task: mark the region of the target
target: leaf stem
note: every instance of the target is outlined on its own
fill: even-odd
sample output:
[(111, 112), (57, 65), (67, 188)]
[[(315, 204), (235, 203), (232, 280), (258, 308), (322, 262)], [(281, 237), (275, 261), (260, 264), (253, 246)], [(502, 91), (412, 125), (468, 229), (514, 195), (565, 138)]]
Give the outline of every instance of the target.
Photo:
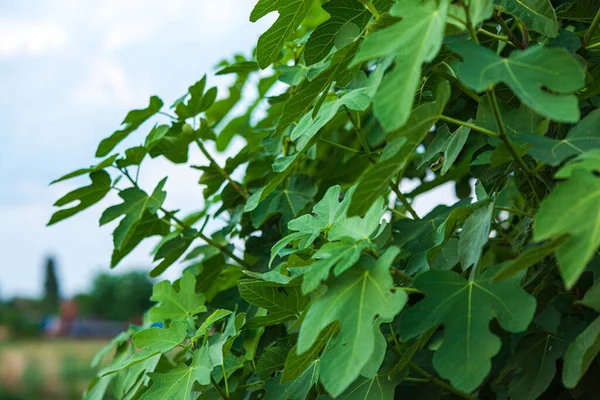
[(380, 18), (380, 14), (377, 10), (373, 4), (371, 0), (362, 0), (363, 3), (369, 11), (375, 18), (375, 19), (379, 19)]
[(412, 361), (408, 361), (408, 366), (415, 372), (422, 376), (430, 382), (458, 396), (468, 400), (477, 400), (476, 398), (453, 387), (444, 381), (430, 374)]
[(238, 183), (233, 180), (230, 176), (224, 169), (220, 167), (213, 157), (208, 152), (201, 141), (199, 139), (195, 139), (196, 142), (199, 148), (204, 155), (210, 162), (219, 172), (232, 186), (244, 199), (248, 199), (248, 194)]
[(589, 28), (584, 37), (583, 42), (583, 47), (588, 49), (587, 45), (597, 29), (599, 24), (600, 24), (600, 8), (599, 8)]
[(178, 121), (178, 119), (174, 116), (168, 113), (162, 111), (158, 111), (158, 114), (163, 115), (168, 117), (174, 121)]
[(509, 138), (506, 131), (502, 118), (499, 107), (494, 88), (493, 87), (488, 90), (489, 97), (488, 95), (489, 102), (491, 107), (498, 127), (500, 131), (499, 137), (505, 144), (510, 153), (524, 173), (528, 176), (532, 175), (531, 171), (517, 152)]
[(418, 378), (408, 377), (403, 380), (407, 382), (422, 383), (429, 383), (431, 382), (427, 379), (423, 378)]
[(223, 400), (229, 400), (229, 396), (225, 393), (212, 376), (210, 378), (212, 386), (213, 386), (219, 395)]
[(473, 124), (450, 117), (444, 115), (440, 115), (439, 119), (456, 125), (463, 126), (469, 128), (474, 131), (487, 135), (487, 136), (499, 138), (500, 134), (474, 124)]
[(479, 44), (479, 40), (471, 19), (470, 9), (470, 5), (465, 5), (466, 24), (467, 30), (471, 39), (474, 43)]
[(494, 39), (500, 41), (507, 43), (513, 46), (515, 46), (514, 45), (507, 36), (497, 35), (490, 32), (484, 29), (479, 29), (478, 32), (484, 34), (484, 35)]
[[(347, 108), (345, 108), (345, 110), (347, 117), (351, 123), (354, 131), (358, 138), (363, 150), (368, 154), (372, 153), (366, 141), (362, 136), (358, 127)], [(371, 159), (370, 156), (369, 159)]]
[(222, 366), (223, 376), (225, 387), (225, 393), (228, 399), (230, 395), (229, 392), (228, 380), (226, 370), (223, 362), (221, 365)]
[(321, 138), (319, 141), (323, 142), (342, 149), (351, 152), (356, 153), (360, 153), (360, 151), (341, 144), (336, 142)]

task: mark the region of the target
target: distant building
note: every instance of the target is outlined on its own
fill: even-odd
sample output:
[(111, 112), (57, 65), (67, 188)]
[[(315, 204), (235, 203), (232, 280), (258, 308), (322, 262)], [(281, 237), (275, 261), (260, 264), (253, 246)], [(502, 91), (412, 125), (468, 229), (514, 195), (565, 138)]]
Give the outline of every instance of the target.
[(66, 300), (61, 303), (60, 310), (60, 315), (57, 317), (50, 317), (45, 320), (42, 327), (44, 334), (50, 337), (92, 338), (111, 338), (128, 328), (128, 322), (110, 321), (91, 318), (79, 318), (77, 306), (73, 300)]

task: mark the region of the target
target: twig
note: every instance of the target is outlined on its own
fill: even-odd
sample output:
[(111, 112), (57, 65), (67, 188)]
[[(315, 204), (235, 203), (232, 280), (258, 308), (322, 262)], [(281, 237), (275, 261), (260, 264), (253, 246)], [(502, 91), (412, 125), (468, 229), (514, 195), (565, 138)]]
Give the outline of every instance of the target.
[(534, 215), (530, 214), (526, 212), (522, 211), (512, 208), (500, 206), (494, 206), (495, 209), (508, 212), (511, 213), (520, 215), (525, 216), (530, 218), (534, 218)]
[(380, 18), (380, 14), (379, 13), (373, 4), (371, 0), (362, 0), (363, 3), (369, 11), (375, 18), (375, 19), (379, 19)]
[(240, 195), (246, 199), (248, 198), (248, 194), (238, 183), (234, 181), (226, 171), (218, 165), (218, 164), (214, 159), (208, 152), (200, 140), (196, 138), (196, 142), (201, 151), (210, 162), (219, 172), (232, 186)]
[(444, 389), (457, 395), (458, 396), (468, 400), (477, 400), (476, 398), (453, 387), (444, 381), (430, 374), (412, 361), (409, 361), (408, 366), (415, 372), (422, 376), (430, 382)]
[(475, 101), (479, 103), (481, 99), (479, 95), (472, 90), (466, 86), (458, 79), (452, 75), (438, 67), (435, 67), (434, 70), (451, 82), (455, 84), (458, 88)]
[(504, 20), (501, 14), (502, 13), (498, 13), (494, 15), (494, 18), (498, 23), (507, 36), (510, 41), (518, 48), (520, 49), (524, 49), (525, 48), (523, 44), (514, 34), (510, 28), (508, 26)]
[(398, 185), (393, 183), (390, 185), (392, 190), (407, 210), (415, 220), (419, 220), (420, 218), (407, 199), (400, 191), (397, 186)]
[(212, 386), (213, 386), (219, 395), (223, 400), (229, 400), (229, 398), (227, 395), (218, 384), (212, 376), (210, 378)]

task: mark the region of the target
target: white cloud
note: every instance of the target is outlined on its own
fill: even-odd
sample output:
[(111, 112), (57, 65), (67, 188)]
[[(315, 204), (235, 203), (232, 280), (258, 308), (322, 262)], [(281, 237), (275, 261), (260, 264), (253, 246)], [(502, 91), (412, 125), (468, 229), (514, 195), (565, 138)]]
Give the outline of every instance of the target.
[(136, 96), (130, 79), (123, 68), (115, 61), (107, 59), (96, 60), (84, 79), (82, 85), (74, 88), (71, 93), (71, 100), (75, 103), (80, 105), (101, 106), (113, 105), (122, 106), (131, 106), (136, 104), (136, 102), (143, 101), (143, 97)]
[(0, 57), (35, 56), (62, 50), (67, 46), (68, 40), (68, 33), (65, 27), (55, 22), (49, 21), (5, 20), (0, 22)]

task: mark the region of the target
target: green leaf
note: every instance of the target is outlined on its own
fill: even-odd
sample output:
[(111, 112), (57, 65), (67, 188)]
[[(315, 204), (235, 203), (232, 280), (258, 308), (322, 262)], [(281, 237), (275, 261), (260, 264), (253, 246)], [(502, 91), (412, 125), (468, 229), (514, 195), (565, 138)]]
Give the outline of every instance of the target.
[(222, 333), (218, 334), (210, 335), (208, 341), (210, 345), (210, 353), (211, 359), (214, 365), (222, 365), (225, 359), (229, 353), (235, 339), (240, 335), (242, 327), (244, 326), (246, 319), (246, 313), (241, 313), (239, 314), (233, 313), (230, 314), (224, 329)]
[(566, 343), (562, 340), (555, 338), (551, 335), (536, 334), (525, 337), (520, 343), (516, 351), (515, 361), (522, 371), (509, 383), (509, 394), (511, 399), (518, 400), (536, 400), (546, 391), (552, 382), (556, 374), (556, 361), (563, 356), (566, 349)]
[(96, 152), (96, 157), (104, 157), (118, 145), (123, 140), (131, 133), (134, 131), (142, 124), (154, 115), (159, 112), (163, 105), (162, 100), (156, 96), (152, 96), (150, 99), (149, 106), (145, 109), (133, 110), (129, 112), (122, 123), (126, 126), (123, 129), (116, 131), (109, 137), (101, 141)]
[(109, 157), (108, 157), (96, 165), (74, 171), (63, 176), (51, 182), (50, 185), (63, 181), (71, 179), (82, 175), (89, 174), (102, 170), (112, 165), (117, 158), (119, 154), (115, 154)]
[[(391, 176), (387, 174), (392, 170), (391, 165), (398, 166), (397, 170), (401, 169), (429, 132), (441, 115), (450, 95), (450, 87), (447, 81), (443, 81), (436, 90), (436, 101), (422, 104), (413, 110), (407, 123), (400, 129), (389, 135), (387, 139), (389, 148), (394, 148), (401, 144), (400, 148), (386, 164), (389, 168), (385, 175), (385, 179), (380, 179), (377, 165), (373, 166), (367, 175), (362, 178), (353, 197), (348, 211), (348, 215), (363, 215), (371, 206), (376, 199), (380, 197), (382, 193), (372, 189), (382, 189), (384, 181), (390, 182)], [(405, 142), (400, 138), (406, 138)]]
[(157, 186), (150, 197), (143, 191), (136, 187), (128, 188), (118, 193), (123, 201), (121, 204), (110, 207), (104, 211), (100, 219), (100, 225), (103, 225), (114, 220), (124, 215), (124, 217), (120, 222), (113, 235), (114, 243), (116, 249), (121, 249), (123, 245), (131, 236), (142, 219), (145, 212), (156, 213), (163, 203), (167, 193), (163, 189), (167, 179), (165, 177)]
[(448, 5), (447, 1), (438, 2), (433, 0), (405, 0), (391, 7), (390, 14), (395, 17), (402, 17), (401, 21), (370, 35), (366, 38), (352, 64), (356, 65), (365, 61), (390, 55), (396, 56), (396, 66), (387, 74), (374, 99), (375, 106), (375, 112), (386, 132), (390, 132), (403, 126), (409, 119), (415, 95), (420, 83), (422, 65), (433, 60), (440, 50), (444, 35)]
[(265, 383), (264, 388), (266, 392), (265, 400), (304, 400), (306, 399), (311, 387), (317, 383), (319, 373), (320, 361), (316, 360), (310, 364), (302, 374), (294, 380), (284, 383), (280, 383), (279, 377), (273, 377), (268, 379)]
[(283, 367), (287, 356), (292, 346), (290, 343), (290, 336), (277, 340), (276, 345), (267, 348), (261, 356), (256, 364), (256, 373), (258, 377), (264, 380), (267, 380), (269, 376)]
[[(380, 226), (382, 217), (386, 210), (383, 199), (381, 197), (374, 202), (363, 217), (357, 216), (350, 216), (350, 211), (344, 218), (340, 218), (335, 221), (331, 227), (328, 234), (328, 241), (334, 241), (341, 240), (345, 238), (356, 241), (365, 240), (369, 241), (371, 237)], [(351, 193), (351, 202), (359, 195), (357, 190)]]
[(308, 351), (298, 354), (297, 350), (299, 350), (296, 343), (289, 352), (285, 361), (283, 372), (281, 379), (282, 383), (293, 381), (300, 377), (304, 371), (309, 368), (311, 364), (319, 361), (317, 358), (328, 341), (338, 328), (337, 324), (333, 323), (323, 330), (322, 330), (318, 337)]
[(584, 297), (581, 301), (581, 303), (588, 307), (592, 308), (600, 313), (600, 280), (598, 280), (586, 293)]
[(208, 317), (202, 323), (200, 327), (197, 331), (195, 335), (196, 338), (201, 337), (209, 333), (209, 330), (212, 325), (225, 317), (229, 316), (232, 312), (228, 310), (221, 309), (217, 309)]
[(586, 147), (586, 152), (579, 155), (571, 160), (562, 168), (555, 174), (555, 178), (561, 179), (565, 179), (571, 177), (574, 170), (581, 169), (591, 172), (600, 172), (600, 149), (596, 149), (588, 151), (589, 147)]
[(325, 244), (313, 255), (313, 259), (317, 260), (311, 265), (305, 268), (302, 286), (302, 292), (307, 294), (317, 289), (321, 282), (328, 279), (332, 268), (336, 277), (353, 266), (359, 259), (363, 251), (371, 247), (367, 241), (363, 240), (358, 242), (346, 239), (344, 240)]
[(444, 341), (433, 357), (433, 364), (437, 372), (444, 378), (449, 380), (455, 388), (469, 393), (477, 388), (490, 372), (492, 357), (497, 354), (501, 347), (501, 340), (489, 331), (489, 323), (495, 317), (502, 328), (510, 332), (521, 332), (526, 329), (533, 317), (536, 306), (535, 298), (527, 294), (520, 286), (520, 275), (495, 284), (490, 278), (494, 271), (488, 271), (474, 281), (468, 281), (453, 271), (435, 271), (431, 270), (420, 275), (413, 281), (414, 287), (425, 293), (425, 299), (405, 311), (401, 317), (401, 326), (400, 333), (403, 339), (414, 338), (440, 323), (444, 325)]
[(121, 158), (116, 160), (116, 164), (118, 168), (125, 168), (129, 166), (135, 165), (139, 166), (145, 157), (148, 153), (147, 149), (143, 146), (139, 146), (130, 148), (125, 151), (125, 158)]
[(500, 0), (499, 5), (509, 14), (516, 16), (526, 25), (528, 29), (537, 31), (549, 37), (555, 37), (558, 35), (559, 25), (554, 8), (549, 0)]
[(283, 221), (287, 222), (297, 216), (312, 199), (317, 192), (317, 188), (309, 178), (305, 176), (293, 176), (289, 181), (287, 188), (277, 188), (258, 205), (252, 212), (252, 222), (255, 227), (260, 227), (267, 219), (276, 214), (282, 214)]
[(201, 112), (205, 111), (213, 104), (216, 97), (217, 91), (216, 87), (210, 88), (205, 94), (204, 91), (206, 84), (206, 75), (199, 81), (189, 87), (188, 92), (190, 97), (186, 105), (183, 98), (174, 105), (176, 114), (179, 116), (180, 120), (183, 120), (197, 116)]
[(494, 277), (494, 281), (500, 281), (508, 278), (542, 261), (547, 257), (553, 254), (558, 249), (568, 240), (568, 236), (564, 236), (555, 240), (551, 240), (538, 246), (527, 249), (516, 258), (501, 264), (501, 268)]
[(597, 11), (599, 6), (596, 0), (579, 0), (574, 2), (568, 3), (564, 3), (562, 7), (557, 10), (557, 16), (562, 19), (566, 19), (576, 21), (588, 22), (592, 22), (593, 19)]
[[(348, 23), (352, 23), (362, 29), (371, 18), (370, 12), (361, 4), (355, 0), (332, 0), (323, 5), (323, 9), (330, 15), (329, 19), (319, 25), (311, 34), (306, 44), (304, 51), (304, 58), (307, 65), (312, 65), (324, 59), (334, 47), (334, 42), (337, 35), (344, 25)], [(392, 0), (374, 0), (373, 5), (379, 12), (383, 12), (392, 4)]]
[(600, 351), (600, 318), (597, 318), (570, 344), (564, 359), (564, 363), (562, 381), (566, 388), (574, 388), (579, 382)]
[(183, 363), (171, 371), (164, 373), (155, 373), (149, 374), (153, 382), (148, 391), (143, 394), (140, 400), (169, 399), (173, 399), (190, 400), (195, 398), (192, 392), (193, 385), (197, 382), (202, 385), (207, 385), (211, 383), (210, 375), (214, 367), (211, 361), (207, 345), (194, 352), (190, 366)]
[(89, 186), (79, 188), (67, 194), (56, 201), (54, 205), (58, 207), (62, 207), (78, 200), (78, 204), (70, 208), (60, 210), (54, 213), (47, 225), (49, 226), (68, 218), (96, 204), (106, 196), (110, 190), (111, 186), (111, 179), (109, 174), (102, 170), (90, 173), (90, 178), (92, 182)]
[(372, 325), (376, 316), (391, 320), (403, 307), (408, 297), (403, 291), (391, 292), (393, 281), (388, 270), (399, 249), (393, 247), (383, 254), (372, 269), (352, 268), (337, 278), (331, 284), (325, 294), (315, 300), (309, 309), (301, 326), (298, 342), (298, 352), (302, 353), (309, 350), (318, 338), (321, 331), (335, 321), (340, 322), (340, 331), (336, 338), (335, 344), (328, 348), (321, 358), (320, 377), (324, 386), (333, 397), (341, 394), (359, 375), (375, 348), (375, 335)]
[(116, 267), (122, 259), (126, 257), (140, 243), (145, 239), (156, 235), (163, 236), (169, 234), (169, 222), (146, 210), (138, 224), (136, 224), (133, 230), (128, 236), (122, 245), (120, 249), (114, 249), (111, 258), (111, 268)]
[[(468, 138), (470, 132), (470, 128), (466, 128), (462, 126), (458, 128), (455, 132), (451, 133), (447, 125), (445, 124), (438, 128), (435, 138), (428, 147), (419, 165), (419, 168), (429, 162), (439, 153), (443, 153), (443, 164), (441, 170), (441, 176), (445, 175), (450, 168), (455, 162), (463, 148)], [(472, 123), (472, 121), (470, 120), (466, 122)]]
[(243, 279), (238, 281), (238, 288), (241, 297), (249, 303), (268, 310), (269, 314), (266, 316), (255, 317), (249, 321), (248, 327), (251, 328), (274, 325), (297, 318), (310, 301), (309, 297), (303, 296), (299, 286), (292, 285), (286, 286), (264, 281), (251, 279)]
[(516, 140), (522, 143), (526, 143), (532, 145), (527, 154), (542, 162), (552, 166), (557, 166), (571, 156), (578, 155), (591, 150), (600, 148), (600, 135), (597, 129), (598, 124), (600, 124), (600, 110), (594, 110), (571, 129), (566, 137), (561, 140), (556, 140), (545, 136), (530, 134), (520, 134), (515, 136)]
[(556, 251), (560, 273), (567, 288), (572, 288), (585, 269), (587, 264), (595, 254), (600, 244), (600, 180), (591, 173), (584, 170), (575, 170), (571, 178), (565, 182), (558, 183), (554, 190), (542, 203), (535, 219), (534, 226), (534, 240), (539, 241), (550, 239), (555, 239), (566, 234), (570, 235), (569, 239)]
[(350, 62), (356, 53), (358, 46), (358, 41), (354, 45), (348, 46), (341, 50), (335, 53), (329, 67), (320, 73), (311, 80), (305, 79), (294, 94), (284, 105), (274, 136), (280, 136), (288, 126), (297, 121), (309, 111), (320, 94), (329, 89), (335, 80), (339, 86), (344, 86), (349, 83), (353, 74), (348, 69)]
[(458, 244), (458, 257), (464, 271), (473, 265), (477, 266), (483, 250), (483, 248), (488, 241), (494, 209), (494, 203), (490, 202), (489, 204), (483, 205), (470, 214), (466, 220), (461, 231)]
[(339, 399), (348, 400), (386, 400), (393, 399), (395, 390), (397, 383), (389, 380), (386, 374), (377, 374), (371, 378), (360, 377), (343, 393), (339, 397)]
[(137, 332), (132, 338), (133, 343), (137, 348), (144, 349), (140, 352), (134, 353), (128, 358), (119, 363), (112, 364), (101, 370), (100, 375), (108, 375), (130, 367), (146, 360), (158, 354), (167, 353), (182, 343), (185, 339), (187, 335), (187, 329), (185, 324), (175, 320), (167, 329), (154, 327)]
[(154, 285), (153, 293), (150, 299), (155, 302), (161, 303), (150, 309), (149, 316), (152, 321), (181, 320), (192, 317), (198, 314), (206, 311), (205, 300), (204, 294), (199, 294), (195, 293), (196, 281), (195, 275), (190, 272), (184, 272), (183, 276), (179, 281), (179, 288), (178, 292), (169, 281), (162, 281)]
[[(494, 0), (466, 0), (462, 2), (468, 6), (469, 15), (472, 26), (477, 27), (478, 25), (492, 16), (494, 8)], [(466, 15), (467, 8), (462, 4), (456, 4), (451, 4), (448, 11), (449, 17), (447, 23), (456, 26), (463, 31), (467, 30), (465, 23), (467, 20), (467, 13)]]
[(280, 14), (274, 24), (264, 33), (260, 36), (257, 46), (257, 62), (261, 69), (264, 69), (277, 60), (286, 40), (288, 40), (307, 15), (313, 3), (313, 0), (259, 0), (252, 12), (250, 16), (250, 21), (255, 22), (262, 18), (269, 13), (277, 11)]
[(505, 83), (521, 101), (541, 115), (560, 122), (578, 122), (580, 114), (576, 97), (572, 93), (584, 86), (584, 70), (578, 61), (565, 49), (545, 49), (541, 46), (533, 46), (524, 51), (514, 50), (508, 58), (502, 58), (489, 49), (471, 42), (461, 41), (448, 44), (449, 48), (463, 57), (463, 62), (457, 66), (456, 71), (461, 81), (472, 89), (481, 92), (498, 83)]

